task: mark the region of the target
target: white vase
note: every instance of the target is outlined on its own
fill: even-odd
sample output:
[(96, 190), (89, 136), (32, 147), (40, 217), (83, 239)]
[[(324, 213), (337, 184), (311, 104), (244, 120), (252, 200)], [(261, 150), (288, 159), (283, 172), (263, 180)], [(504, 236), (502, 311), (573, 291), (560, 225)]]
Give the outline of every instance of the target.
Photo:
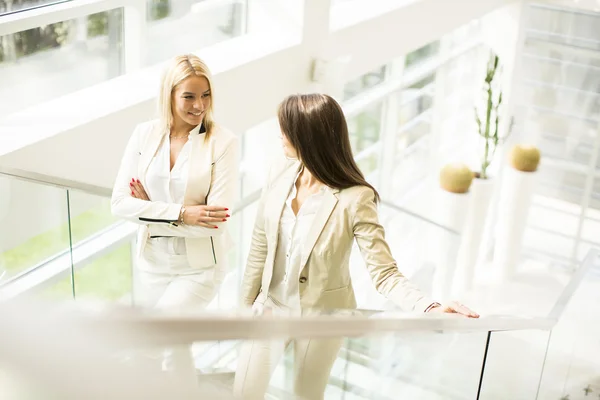
[(454, 290), (455, 294), (461, 294), (471, 289), (474, 283), (476, 267), (479, 259), (484, 230), (488, 216), (495, 182), (492, 178), (486, 179), (474, 179), (470, 190), (471, 194), (465, 223), (461, 238), (458, 254), (457, 267)]
[[(432, 280), (432, 296), (436, 299), (440, 301), (450, 300), (455, 275), (458, 250), (460, 243), (460, 236), (451, 233), (439, 226), (432, 226), (428, 237), (429, 249), (429, 253), (433, 259), (435, 269)], [(451, 193), (439, 188), (434, 193), (435, 204), (434, 207), (434, 221), (443, 226), (453, 230), (459, 233), (463, 231), (470, 202), (470, 193), (459, 194), (455, 193)]]
[(537, 176), (536, 172), (524, 172), (511, 168), (506, 168), (502, 181), (496, 230), (493, 265), (492, 278), (496, 283), (506, 282), (514, 276), (522, 247), (522, 243)]

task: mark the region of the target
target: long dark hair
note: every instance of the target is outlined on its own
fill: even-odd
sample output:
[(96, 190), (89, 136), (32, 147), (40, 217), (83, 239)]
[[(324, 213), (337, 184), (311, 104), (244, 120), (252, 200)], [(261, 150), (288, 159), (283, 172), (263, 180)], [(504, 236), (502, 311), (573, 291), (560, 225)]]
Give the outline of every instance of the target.
[(303, 94), (288, 96), (280, 105), (278, 111), (278, 118), (281, 131), (285, 135), (297, 152), (300, 160), (316, 179), (330, 187), (340, 189), (344, 189), (355, 186), (366, 186), (372, 189), (375, 195), (375, 201), (379, 201), (379, 195), (375, 188), (366, 181), (363, 174), (355, 163), (349, 138), (347, 123), (341, 107), (332, 97), (324, 94)]

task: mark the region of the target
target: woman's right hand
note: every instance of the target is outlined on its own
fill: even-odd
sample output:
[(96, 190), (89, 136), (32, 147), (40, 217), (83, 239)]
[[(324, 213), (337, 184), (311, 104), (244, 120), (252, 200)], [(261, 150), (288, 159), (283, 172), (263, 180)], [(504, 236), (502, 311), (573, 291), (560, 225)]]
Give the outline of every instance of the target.
[(183, 216), (183, 223), (190, 225), (195, 225), (214, 229), (218, 228), (215, 223), (227, 221), (230, 216), (228, 213), (228, 208), (218, 206), (196, 205), (186, 206)]

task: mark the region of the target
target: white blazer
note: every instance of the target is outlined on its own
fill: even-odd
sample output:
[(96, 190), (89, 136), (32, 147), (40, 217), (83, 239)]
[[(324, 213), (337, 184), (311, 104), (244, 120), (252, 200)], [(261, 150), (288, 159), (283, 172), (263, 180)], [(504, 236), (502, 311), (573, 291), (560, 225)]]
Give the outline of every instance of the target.
[[(182, 204), (140, 200), (131, 196), (130, 182), (132, 178), (138, 179), (146, 188), (146, 173), (163, 140), (168, 140), (168, 130), (163, 127), (158, 119), (137, 125), (126, 148), (114, 185), (111, 202), (112, 213), (116, 216), (139, 224), (137, 254), (140, 256), (149, 237), (148, 224), (155, 224), (152, 228), (152, 234), (158, 236), (172, 236), (185, 237), (187, 256), (191, 267), (204, 268), (214, 265), (218, 268), (224, 268), (226, 264), (226, 248), (231, 247), (231, 239), (227, 229), (228, 222), (216, 223), (217, 229), (190, 225), (181, 225), (177, 223)], [(215, 125), (208, 140), (195, 140), (190, 156), (188, 180), (184, 200), (184, 205), (217, 205), (232, 208), (237, 191), (239, 168), (238, 151), (238, 138), (232, 133)], [(200, 130), (197, 134), (204, 135), (204, 131)]]

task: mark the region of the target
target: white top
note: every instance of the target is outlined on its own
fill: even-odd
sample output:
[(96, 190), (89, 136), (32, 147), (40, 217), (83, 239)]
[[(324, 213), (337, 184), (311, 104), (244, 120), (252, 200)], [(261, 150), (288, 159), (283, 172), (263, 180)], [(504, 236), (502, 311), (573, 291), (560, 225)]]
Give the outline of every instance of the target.
[[(193, 134), (193, 130), (181, 150), (177, 158), (172, 170), (170, 170), (170, 139), (168, 134), (163, 140), (155, 156), (150, 163), (146, 175), (146, 191), (149, 197), (153, 201), (161, 201), (167, 203), (183, 204), (187, 186), (189, 171), (189, 161), (193, 140), (197, 140), (198, 136)], [(184, 237), (170, 237), (168, 238), (159, 238), (158, 248), (164, 248), (165, 251), (176, 254), (185, 254), (186, 252)], [(152, 237), (152, 230), (150, 234)]]
[(297, 175), (284, 207), (280, 221), (279, 234), (272, 279), (269, 290), (269, 295), (274, 302), (286, 307), (295, 308), (299, 307), (299, 294), (295, 293), (292, 299), (288, 286), (288, 282), (292, 281), (296, 288), (299, 275), (302, 255), (302, 250), (315, 216), (321, 206), (323, 196), (328, 187), (324, 185), (318, 192), (313, 194), (304, 201), (297, 215), (293, 213), (292, 202), (297, 196), (296, 182), (301, 172)]

